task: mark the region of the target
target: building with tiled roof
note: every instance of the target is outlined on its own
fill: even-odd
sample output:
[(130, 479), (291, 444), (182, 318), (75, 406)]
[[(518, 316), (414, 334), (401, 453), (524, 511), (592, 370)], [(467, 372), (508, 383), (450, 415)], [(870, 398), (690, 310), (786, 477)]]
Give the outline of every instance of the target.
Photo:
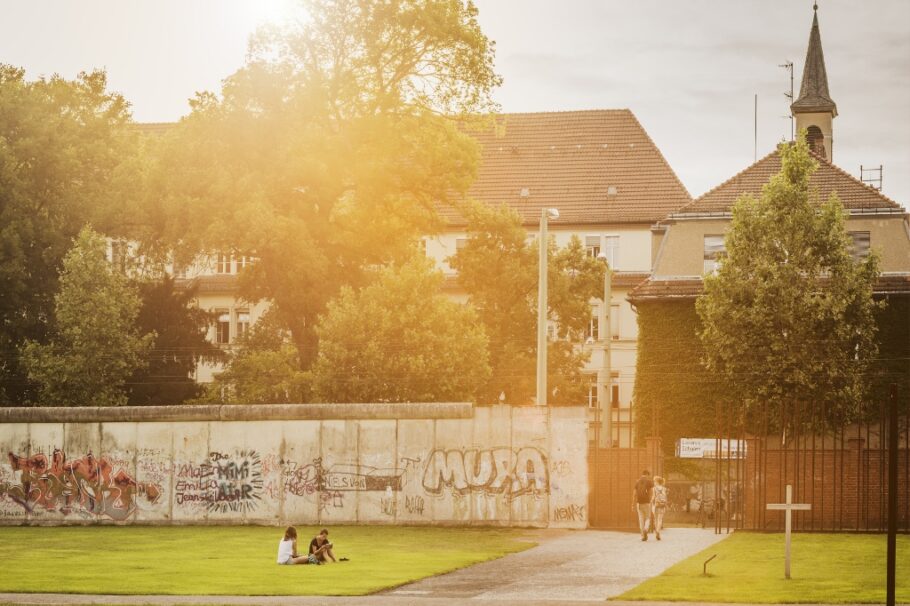
[[(470, 133), (481, 144), (482, 154), (477, 176), (467, 196), (492, 204), (506, 204), (517, 211), (526, 225), (536, 226), (543, 208), (559, 208), (561, 224), (570, 225), (653, 223), (690, 201), (691, 197), (656, 146), (631, 111), (620, 109), (559, 112), (504, 114), (496, 118), (496, 127)], [(464, 225), (464, 220), (452, 209), (442, 209), (443, 215), (452, 226)]]
[[(467, 192), (467, 197), (493, 205), (506, 205), (517, 212), (530, 235), (536, 233), (544, 209), (558, 209), (559, 219), (549, 221), (548, 234), (562, 247), (576, 235), (592, 255), (604, 254), (613, 270), (608, 339), (593, 338), (585, 346), (591, 355), (586, 370), (592, 376), (587, 405), (597, 406), (597, 382), (604, 384), (611, 413), (611, 429), (615, 442), (627, 445), (631, 436), (631, 407), (637, 351), (637, 320), (626, 297), (630, 289), (648, 277), (652, 258), (650, 226), (693, 200), (634, 114), (626, 109), (502, 114), (483, 130), (467, 130), (480, 143), (481, 156), (476, 179)], [(446, 289), (459, 300), (467, 299), (447, 261), (468, 238), (465, 219), (452, 208), (439, 208), (448, 228), (443, 233), (425, 239), (427, 253), (447, 274)], [(596, 301), (589, 333), (600, 336), (601, 301)], [(604, 351), (608, 343), (610, 347), (609, 365)]]
[[(832, 163), (832, 121), (838, 112), (829, 92), (816, 8), (813, 18), (800, 94), (792, 106), (798, 128), (807, 132), (807, 140), (819, 164), (809, 182), (819, 204), (835, 193), (848, 213), (847, 228), (863, 251), (877, 249), (881, 256), (882, 276), (875, 292), (882, 296), (910, 295), (910, 224), (906, 208)], [(730, 222), (732, 207), (742, 195), (760, 196), (763, 187), (781, 168), (780, 153), (775, 150), (748, 167), (655, 224), (653, 229), (655, 257), (650, 278), (636, 286), (628, 295), (633, 302), (694, 298), (701, 293), (702, 275), (713, 269)]]

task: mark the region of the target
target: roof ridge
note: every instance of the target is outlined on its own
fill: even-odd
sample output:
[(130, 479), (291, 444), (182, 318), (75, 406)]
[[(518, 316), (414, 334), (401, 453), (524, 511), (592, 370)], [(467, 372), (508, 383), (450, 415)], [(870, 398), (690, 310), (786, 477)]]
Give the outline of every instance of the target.
[(775, 149), (763, 157), (744, 168), (726, 180), (707, 191), (684, 206), (680, 208), (677, 212), (684, 212), (686, 208), (694, 205), (706, 197), (732, 182), (760, 164), (771, 158), (779, 153), (777, 148), (775, 146)]

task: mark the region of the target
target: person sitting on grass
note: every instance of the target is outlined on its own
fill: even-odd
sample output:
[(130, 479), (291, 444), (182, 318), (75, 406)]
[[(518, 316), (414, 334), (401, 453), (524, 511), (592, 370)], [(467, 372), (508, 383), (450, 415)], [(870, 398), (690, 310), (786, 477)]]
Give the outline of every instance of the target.
[(318, 535), (312, 539), (309, 547), (310, 561), (314, 561), (321, 564), (326, 562), (326, 558), (331, 558), (332, 562), (337, 562), (332, 549), (333, 545), (328, 539), (328, 529), (322, 529)]
[(297, 548), (297, 532), (295, 527), (290, 526), (286, 529), (283, 539), (279, 542), (277, 563), (281, 565), (306, 564), (310, 563), (308, 555), (299, 555)]

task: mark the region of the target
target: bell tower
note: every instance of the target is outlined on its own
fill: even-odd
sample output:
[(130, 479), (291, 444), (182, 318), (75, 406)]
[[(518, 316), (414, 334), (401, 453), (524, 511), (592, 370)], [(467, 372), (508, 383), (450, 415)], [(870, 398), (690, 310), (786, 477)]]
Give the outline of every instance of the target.
[(814, 13), (799, 95), (790, 107), (795, 119), (797, 132), (806, 128), (808, 143), (814, 152), (832, 162), (833, 142), (833, 120), (837, 115), (836, 105), (830, 96), (820, 36), (817, 13), (817, 3), (813, 7)]

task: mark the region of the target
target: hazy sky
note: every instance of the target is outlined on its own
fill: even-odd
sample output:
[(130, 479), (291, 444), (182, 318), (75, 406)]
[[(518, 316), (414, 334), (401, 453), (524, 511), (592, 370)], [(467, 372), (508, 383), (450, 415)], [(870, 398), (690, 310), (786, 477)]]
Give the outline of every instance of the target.
[[(506, 80), (496, 97), (505, 111), (549, 111), (602, 108), (631, 108), (692, 194), (697, 196), (746, 167), (753, 159), (753, 101), (758, 93), (758, 156), (768, 153), (782, 137), (789, 137), (788, 103), (782, 93), (789, 88), (789, 76), (777, 64), (794, 61), (797, 95), (812, 18), (812, 0), (476, 0), (484, 32), (497, 43), (497, 68)], [(31, 78), (56, 72), (70, 78), (81, 70), (106, 67), (111, 87), (127, 96), (137, 121), (173, 121), (188, 111), (187, 99), (197, 90), (219, 90), (220, 81), (243, 63), (248, 35), (263, 20), (281, 18), (286, 0), (5, 0), (0, 23), (0, 61), (24, 67)], [(855, 176), (861, 165), (884, 165), (884, 193), (906, 207), (910, 206), (910, 3), (906, 0), (820, 0), (819, 20), (831, 94), (840, 112), (834, 123), (834, 162)]]

